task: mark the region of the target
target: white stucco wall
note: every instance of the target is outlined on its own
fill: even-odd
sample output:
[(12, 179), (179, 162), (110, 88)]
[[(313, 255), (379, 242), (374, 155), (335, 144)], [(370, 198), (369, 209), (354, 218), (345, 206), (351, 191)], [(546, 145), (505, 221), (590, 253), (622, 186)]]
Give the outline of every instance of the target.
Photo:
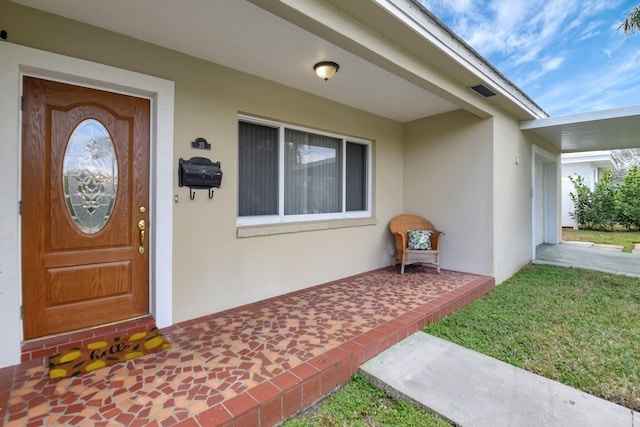
[(575, 163), (566, 163), (562, 164), (562, 227), (578, 227), (577, 221), (570, 216), (570, 214), (574, 209), (574, 205), (570, 197), (570, 193), (575, 193), (575, 187), (568, 177), (576, 175), (583, 177), (585, 179), (584, 183), (593, 191), (596, 181), (598, 168), (589, 162), (579, 162)]
[(562, 176), (565, 177), (576, 175), (582, 176), (585, 180), (585, 184), (593, 191), (598, 178), (598, 168), (590, 162), (581, 162), (579, 163), (568, 163), (562, 164)]
[[(398, 213), (411, 212), (426, 216), (447, 233), (441, 243), (443, 268), (495, 276), (499, 283), (531, 259), (531, 142), (519, 132), (518, 121), (496, 110), (482, 118), (460, 110), (405, 124), (386, 119), (259, 78), (143, 42), (0, 0), (0, 15), (10, 23), (11, 42), (91, 62), (109, 80), (120, 69), (165, 80), (175, 85), (173, 109), (174, 118), (168, 131), (164, 123), (155, 123), (173, 145), (161, 147), (168, 152), (169, 161), (154, 169), (152, 182), (163, 182), (168, 189), (159, 195), (159, 201), (171, 215), (157, 218), (150, 228), (152, 240), (155, 226), (169, 231), (170, 249), (158, 242), (153, 260), (159, 273), (166, 264), (166, 275), (152, 279), (168, 282), (169, 296), (166, 300), (155, 295), (156, 303), (165, 305), (175, 323), (388, 265), (393, 245), (387, 222)], [(237, 116), (242, 113), (373, 141), (373, 219), (368, 222), (343, 222), (336, 228), (316, 224), (316, 230), (239, 238), (236, 225), (238, 181)], [(19, 299), (21, 291), (19, 275), (20, 238), (18, 220), (20, 140), (0, 134), (0, 163), (5, 166), (3, 180), (0, 233), (3, 243), (0, 254), (0, 321), (5, 321), (1, 343), (10, 347), (13, 361), (20, 345)], [(178, 159), (204, 155), (222, 163), (224, 180), (211, 201), (200, 191), (192, 202), (187, 188), (178, 188), (175, 171)], [(494, 109), (443, 74), (438, 76), (444, 90), (454, 91), (478, 112)], [(0, 104), (0, 112), (16, 125), (19, 79), (12, 75), (6, 95), (13, 101)], [(213, 145), (210, 153), (191, 149), (190, 141), (203, 136)], [(418, 65), (409, 55), (411, 66), (431, 77), (438, 70)], [(397, 54), (385, 39), (380, 54)], [(170, 250), (169, 258), (156, 258), (161, 250)], [(8, 359), (0, 352), (0, 367)]]
[(405, 186), (404, 203), (405, 211), (425, 216), (447, 233), (441, 243), (442, 256), (441, 263), (446, 268), (491, 275), (500, 283), (511, 276), (534, 258), (533, 232), (534, 210), (532, 190), (534, 157), (545, 163), (545, 173), (547, 185), (544, 212), (547, 228), (544, 233), (548, 242), (557, 243), (559, 224), (558, 164), (560, 153), (531, 136), (526, 136), (520, 131), (518, 121), (498, 110), (493, 110), (493, 118), (481, 119), (466, 112), (459, 110), (406, 124), (405, 130)]
[(494, 275), (498, 284), (509, 277), (533, 259), (531, 240), (532, 236), (532, 180), (531, 143), (527, 141), (520, 130), (519, 125), (509, 118), (497, 112), (494, 121), (494, 138), (493, 147), (494, 171), (493, 181), (494, 191), (493, 209), (495, 214), (493, 218), (495, 248)]
[[(154, 170), (152, 182), (169, 182), (169, 189), (159, 202), (169, 205), (170, 215), (158, 217), (150, 223), (150, 236), (153, 241), (160, 225), (168, 220), (172, 246), (168, 248), (159, 241), (153, 253), (170, 250), (170, 257), (152, 260), (164, 274), (154, 279), (169, 283), (169, 298), (154, 297), (156, 303), (168, 305), (174, 323), (389, 265), (391, 244), (387, 226), (390, 218), (402, 208), (403, 127), (400, 123), (357, 110), (274, 83), (175, 52), (0, 0), (0, 15), (13, 23), (28, 22), (28, 30), (9, 29), (13, 43), (62, 54), (61, 58), (90, 60), (106, 82), (122, 69), (172, 82), (175, 86), (174, 118), (162, 118), (157, 127), (170, 141), (169, 162)], [(238, 239), (236, 226), (237, 204), (237, 117), (240, 112), (373, 141), (373, 219), (366, 224), (359, 221), (341, 223), (344, 227)], [(0, 76), (7, 80), (2, 96), (11, 101), (0, 103), (6, 124), (1, 131), (11, 130), (10, 135), (0, 134), (0, 161), (3, 180), (0, 231), (2, 242), (0, 266), (0, 320), (4, 324), (1, 340), (0, 366), (19, 362), (21, 327), (19, 315), (21, 288), (19, 275), (20, 239), (18, 211), (19, 189), (20, 142), (18, 138), (20, 78), (13, 60), (11, 72)], [(204, 155), (221, 162), (224, 175), (222, 186), (211, 201), (200, 191), (192, 202), (187, 188), (178, 188), (175, 172), (178, 158)], [(81, 84), (89, 83), (81, 67), (74, 71), (72, 67), (66, 67), (64, 79)], [(203, 136), (214, 146), (209, 153), (191, 149), (191, 140)], [(39, 64), (44, 76), (56, 77), (46, 64)], [(141, 83), (142, 93), (153, 95), (153, 91)]]
[(3, 326), (0, 330), (0, 367), (19, 362), (21, 337), (20, 310), (21, 290), (18, 284), (20, 279), (19, 262), (19, 180), (18, 170), (19, 154), (17, 142), (18, 127), (16, 109), (19, 102), (19, 90), (16, 79), (16, 74), (8, 71), (9, 61), (0, 59), (0, 88), (8, 88), (2, 91), (4, 102), (0, 102), (0, 177), (3, 183), (0, 192), (3, 201), (0, 206), (0, 322)]
[[(560, 223), (560, 151), (534, 136), (524, 134), (519, 127), (519, 123), (502, 111), (494, 111), (494, 137), (493, 144), (494, 172), (494, 237), (495, 245), (494, 276), (498, 284), (510, 277), (528, 263), (535, 257), (535, 236), (537, 224), (543, 224), (541, 232), (545, 242), (555, 244), (559, 243)], [(536, 211), (545, 217), (542, 222), (536, 216), (535, 161), (543, 163), (544, 185), (538, 199), (543, 201), (543, 206)]]
[[(187, 144), (197, 136), (205, 136), (213, 145), (212, 158), (221, 161), (224, 174), (222, 188), (215, 191), (214, 201), (198, 194), (195, 201), (188, 200), (188, 190), (175, 188), (180, 200), (174, 211), (174, 294), (176, 321), (183, 320), (229, 308), (381, 267), (389, 264), (386, 224), (392, 212), (402, 204), (402, 193), (395, 184), (402, 181), (402, 126), (398, 123), (365, 113), (269, 82), (211, 65), (205, 65), (202, 74), (192, 72), (189, 79), (178, 81), (175, 158), (197, 155)], [(376, 223), (371, 225), (243, 238), (236, 237), (238, 151), (237, 146), (237, 116), (239, 112), (353, 136), (374, 141), (374, 206)]]
[(405, 187), (404, 202), (405, 212), (425, 216), (446, 234), (440, 242), (441, 263), (444, 268), (481, 274), (493, 275), (493, 255), (494, 245), (493, 226), (493, 190), (492, 119), (480, 119), (461, 110), (452, 112), (409, 123), (405, 129)]

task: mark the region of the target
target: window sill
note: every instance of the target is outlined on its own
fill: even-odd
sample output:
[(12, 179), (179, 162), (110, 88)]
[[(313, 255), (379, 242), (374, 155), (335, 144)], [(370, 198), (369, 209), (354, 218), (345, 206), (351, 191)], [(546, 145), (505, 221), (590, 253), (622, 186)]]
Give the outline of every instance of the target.
[(373, 218), (357, 218), (353, 219), (345, 219), (290, 223), (242, 226), (237, 226), (237, 238), (243, 238), (265, 236), (313, 231), (337, 229), (342, 228), (368, 226), (372, 226), (377, 224), (377, 219)]

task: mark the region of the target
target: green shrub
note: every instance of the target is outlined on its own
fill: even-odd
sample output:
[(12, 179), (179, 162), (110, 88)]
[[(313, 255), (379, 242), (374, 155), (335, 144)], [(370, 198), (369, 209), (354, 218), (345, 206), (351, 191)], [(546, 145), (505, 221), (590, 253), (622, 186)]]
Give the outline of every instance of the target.
[(640, 230), (640, 170), (636, 164), (629, 171), (622, 186), (612, 181), (612, 174), (610, 170), (606, 171), (595, 187), (593, 191), (585, 184), (584, 178), (578, 175), (570, 176), (570, 180), (574, 186), (574, 191), (569, 194), (575, 208), (569, 215), (577, 221), (580, 228), (612, 231), (617, 224), (629, 229), (635, 228)]
[(593, 221), (592, 220), (591, 210), (592, 202), (591, 204), (592, 191), (585, 185), (583, 176), (576, 175), (568, 177), (574, 186), (575, 192), (570, 192), (570, 197), (574, 205), (574, 211), (570, 213), (570, 216), (577, 221), (578, 225), (587, 228), (592, 228)]
[(619, 187), (617, 198), (618, 210), (618, 222), (625, 227), (629, 229), (634, 227), (640, 229), (640, 171), (636, 163), (629, 171), (624, 180), (623, 185)]
[(596, 183), (595, 188), (591, 195), (591, 217), (594, 229), (612, 230), (618, 218), (618, 207), (616, 203), (617, 185), (612, 182), (611, 177), (611, 170), (607, 170), (598, 182)]

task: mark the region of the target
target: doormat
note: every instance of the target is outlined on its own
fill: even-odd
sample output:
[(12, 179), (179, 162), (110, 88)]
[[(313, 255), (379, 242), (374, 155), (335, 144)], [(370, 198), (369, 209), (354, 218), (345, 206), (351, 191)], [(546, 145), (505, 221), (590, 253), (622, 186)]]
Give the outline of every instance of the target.
[(49, 374), (50, 380), (55, 381), (76, 376), (118, 363), (128, 361), (152, 353), (173, 347), (167, 338), (159, 332), (156, 326), (149, 330), (133, 334), (129, 337), (115, 337), (109, 341), (98, 341), (89, 343), (82, 347), (77, 347), (49, 356)]

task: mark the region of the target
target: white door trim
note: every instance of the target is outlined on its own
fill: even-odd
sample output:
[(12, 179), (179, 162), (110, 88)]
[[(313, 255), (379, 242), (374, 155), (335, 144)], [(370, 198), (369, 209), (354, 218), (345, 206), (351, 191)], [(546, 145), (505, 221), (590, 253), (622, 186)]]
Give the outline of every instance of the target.
[(531, 233), (532, 255), (535, 259), (536, 249), (536, 226), (537, 222), (536, 205), (536, 162), (543, 162), (544, 178), (544, 242), (554, 244), (560, 243), (560, 203), (559, 199), (560, 195), (560, 155), (555, 155), (544, 149), (532, 144), (531, 183), (532, 211), (532, 224)]
[(21, 277), (20, 255), (21, 251), (20, 218), (19, 214), (21, 149), (21, 119), (20, 102), (22, 91), (22, 76), (27, 75), (151, 99), (150, 225), (152, 230), (150, 245), (150, 310), (160, 328), (172, 325), (172, 229), (174, 88), (174, 82), (134, 72), (5, 42), (0, 42), (0, 118), (0, 175), (2, 202), (0, 206), (0, 240), (4, 241), (0, 248), (0, 320), (4, 330), (0, 344), (0, 367), (20, 363), (22, 324), (20, 319)]
[(545, 163), (536, 159), (535, 166), (534, 198), (533, 200), (535, 207), (535, 221), (536, 219), (534, 237), (536, 246), (545, 242), (545, 221), (546, 219), (544, 214), (546, 190), (545, 185)]

